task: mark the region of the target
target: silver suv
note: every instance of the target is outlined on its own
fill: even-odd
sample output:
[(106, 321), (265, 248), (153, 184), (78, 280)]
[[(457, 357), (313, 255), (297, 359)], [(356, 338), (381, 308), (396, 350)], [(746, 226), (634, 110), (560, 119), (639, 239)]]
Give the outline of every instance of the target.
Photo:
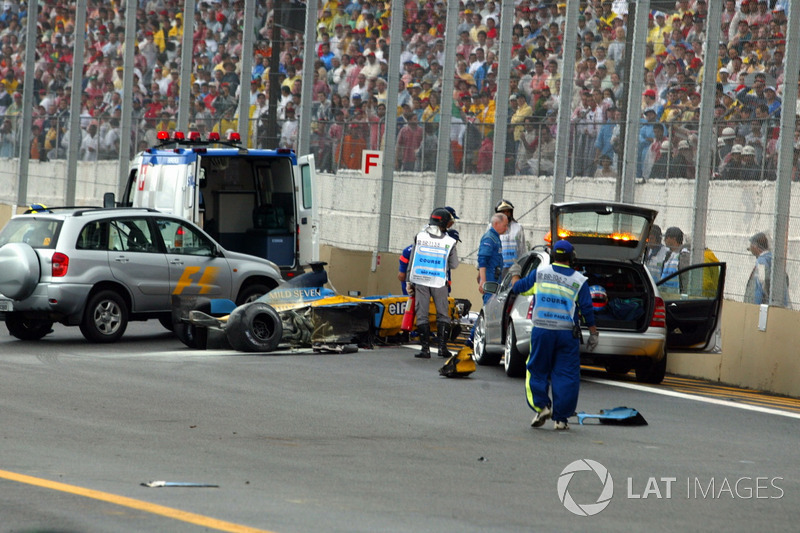
[(54, 322), (79, 326), (84, 337), (91, 342), (115, 342), (123, 335), (130, 320), (159, 319), (164, 326), (172, 329), (171, 296), (196, 294), (214, 298), (228, 298), (240, 304), (253, 300), (282, 283), (278, 266), (267, 260), (226, 250), (195, 225), (181, 218), (146, 209), (118, 208), (76, 208), (72, 207), (26, 213), (12, 218), (0, 233), (0, 319), (5, 320), (10, 334), (22, 340), (38, 340), (50, 332)]

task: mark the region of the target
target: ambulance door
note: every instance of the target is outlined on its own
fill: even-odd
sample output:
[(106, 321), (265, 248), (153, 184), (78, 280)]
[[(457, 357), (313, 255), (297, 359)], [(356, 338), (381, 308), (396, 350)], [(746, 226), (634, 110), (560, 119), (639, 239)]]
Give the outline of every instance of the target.
[(299, 243), (299, 266), (305, 265), (310, 262), (319, 260), (319, 221), (317, 200), (315, 162), (313, 155), (306, 155), (298, 158), (298, 166), (299, 172), (295, 176), (295, 200), (296, 204), (298, 237)]
[(141, 162), (141, 157), (136, 157), (129, 167), (128, 177), (126, 182), (124, 185), (122, 195), (119, 204), (120, 207), (130, 207), (134, 205), (134, 195), (137, 189), (136, 185), (137, 181), (138, 173)]

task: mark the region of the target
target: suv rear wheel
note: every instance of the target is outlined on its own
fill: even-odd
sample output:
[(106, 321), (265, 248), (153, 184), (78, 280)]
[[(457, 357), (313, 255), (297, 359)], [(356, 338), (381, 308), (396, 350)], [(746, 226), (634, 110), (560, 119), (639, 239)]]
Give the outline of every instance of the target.
[(86, 307), (80, 329), (85, 338), (91, 342), (100, 343), (107, 343), (116, 342), (125, 332), (128, 322), (128, 310), (124, 299), (116, 292), (112, 290), (103, 290), (90, 297)]
[(6, 325), (10, 334), (20, 340), (39, 340), (52, 331), (53, 322), (48, 320), (36, 319), (28, 319), (16, 314), (10, 314), (5, 317)]

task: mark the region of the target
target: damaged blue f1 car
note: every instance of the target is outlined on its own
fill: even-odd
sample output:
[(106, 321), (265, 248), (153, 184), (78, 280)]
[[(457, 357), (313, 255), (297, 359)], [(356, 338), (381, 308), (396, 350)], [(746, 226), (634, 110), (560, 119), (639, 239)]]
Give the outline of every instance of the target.
[[(335, 291), (324, 286), (328, 283), (328, 275), (324, 268), (326, 263), (311, 263), (311, 271), (296, 277), (253, 301), (237, 306), (230, 300), (205, 298), (201, 295), (172, 295), (172, 306), (174, 332), (185, 345), (193, 349), (226, 348), (248, 352), (272, 352), (283, 346), (289, 348), (310, 347), (317, 351), (355, 351), (358, 347), (371, 348), (377, 339), (389, 339), (397, 337), (401, 332), (402, 317), (408, 300), (407, 296), (388, 296), (352, 297), (337, 295)], [(450, 298), (450, 312), (454, 325), (469, 312), (470, 304), (468, 300)], [(453, 328), (452, 339), (460, 333), (459, 328)], [(431, 323), (435, 323), (435, 308), (431, 317)]]

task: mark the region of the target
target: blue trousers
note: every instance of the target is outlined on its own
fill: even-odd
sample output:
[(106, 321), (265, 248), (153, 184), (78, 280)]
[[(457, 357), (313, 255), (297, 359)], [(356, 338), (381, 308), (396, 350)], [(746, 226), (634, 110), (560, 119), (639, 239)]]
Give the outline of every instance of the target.
[(526, 389), (528, 405), (535, 411), (551, 404), (548, 388), (552, 387), (552, 418), (556, 421), (565, 421), (575, 413), (578, 398), (580, 382), (580, 341), (574, 338), (571, 330), (551, 330), (534, 327), (531, 334), (530, 354), (526, 366)]

